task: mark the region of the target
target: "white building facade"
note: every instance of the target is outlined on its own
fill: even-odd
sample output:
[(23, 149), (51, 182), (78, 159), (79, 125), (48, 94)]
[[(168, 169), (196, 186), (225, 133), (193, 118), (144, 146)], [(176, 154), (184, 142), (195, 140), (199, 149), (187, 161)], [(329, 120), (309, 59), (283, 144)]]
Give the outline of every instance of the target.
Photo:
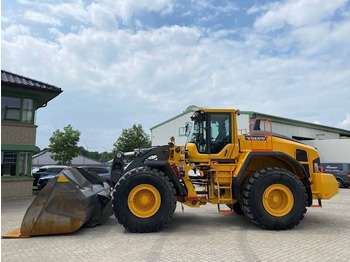
[(187, 138), (185, 133), (185, 129), (186, 123), (190, 121), (190, 118), (193, 114), (194, 110), (193, 108), (189, 108), (182, 113), (176, 116), (155, 126), (151, 128), (151, 136), (152, 146), (163, 145), (167, 145), (170, 141), (171, 137), (174, 137), (177, 145), (185, 145)]

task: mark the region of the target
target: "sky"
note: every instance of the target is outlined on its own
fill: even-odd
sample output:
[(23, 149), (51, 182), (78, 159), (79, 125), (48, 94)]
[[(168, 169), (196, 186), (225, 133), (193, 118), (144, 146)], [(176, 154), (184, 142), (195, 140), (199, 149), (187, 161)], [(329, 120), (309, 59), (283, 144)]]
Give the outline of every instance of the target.
[(350, 1), (346, 0), (227, 1), (201, 0), (100, 0), (96, 1), (70, 0), (1, 0), (1, 69), (61, 87), (64, 92), (48, 103), (47, 107), (38, 110), (36, 115), (37, 133), (37, 147), (46, 148), (53, 132), (70, 124), (81, 132), (80, 145), (90, 151), (111, 151), (114, 143), (123, 130), (135, 124), (141, 124), (149, 135), (150, 128), (181, 113), (190, 105), (212, 108), (235, 108), (245, 111), (253, 111), (350, 130)]

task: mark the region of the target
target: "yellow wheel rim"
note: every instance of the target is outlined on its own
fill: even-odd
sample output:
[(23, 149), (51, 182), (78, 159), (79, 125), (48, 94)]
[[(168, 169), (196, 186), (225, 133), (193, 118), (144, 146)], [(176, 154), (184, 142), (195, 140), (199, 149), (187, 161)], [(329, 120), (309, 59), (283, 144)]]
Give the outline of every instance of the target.
[(262, 201), (265, 209), (269, 214), (273, 216), (280, 217), (287, 215), (292, 209), (294, 204), (294, 198), (292, 193), (290, 189), (284, 185), (280, 184), (276, 184), (269, 186), (264, 192)]
[(136, 216), (142, 218), (148, 218), (152, 216), (159, 210), (161, 203), (161, 197), (158, 191), (154, 186), (147, 184), (142, 184), (133, 188), (129, 194), (128, 199), (128, 206), (130, 211)]

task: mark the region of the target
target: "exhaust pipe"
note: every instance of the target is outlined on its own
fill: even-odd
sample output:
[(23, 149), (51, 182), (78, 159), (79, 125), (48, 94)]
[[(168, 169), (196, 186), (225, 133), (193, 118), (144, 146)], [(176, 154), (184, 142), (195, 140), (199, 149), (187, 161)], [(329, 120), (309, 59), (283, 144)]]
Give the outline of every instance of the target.
[(37, 196), (27, 210), (22, 222), (21, 228), (12, 231), (3, 235), (2, 238), (27, 238), (31, 236), (44, 235), (73, 233), (83, 226), (92, 227), (104, 223), (113, 213), (111, 202), (111, 198), (109, 194), (110, 188), (108, 184), (101, 178), (98, 175), (90, 173), (82, 169), (73, 168), (69, 168), (63, 170), (56, 178), (49, 182), (41, 192)]

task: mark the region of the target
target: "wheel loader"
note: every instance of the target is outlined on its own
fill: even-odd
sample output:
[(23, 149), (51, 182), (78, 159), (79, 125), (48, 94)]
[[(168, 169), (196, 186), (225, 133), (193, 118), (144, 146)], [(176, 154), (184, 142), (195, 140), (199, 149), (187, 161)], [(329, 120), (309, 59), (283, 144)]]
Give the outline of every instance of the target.
[[(208, 203), (217, 204), (220, 210), (224, 211), (219, 207), (226, 206), (239, 214), (243, 214), (256, 225), (264, 229), (277, 230), (289, 229), (297, 225), (303, 218), (306, 211), (313, 203), (313, 199), (317, 200), (320, 207), (322, 199), (329, 199), (338, 193), (337, 182), (332, 175), (323, 173), (318, 152), (313, 148), (288, 137), (272, 133), (272, 127), (271, 120), (265, 119), (256, 120), (253, 124), (249, 134), (239, 134), (237, 124), (237, 116), (240, 110), (198, 109), (192, 117), (192, 127), (185, 147), (177, 146), (172, 142), (167, 146), (159, 146), (140, 154), (125, 170), (119, 170), (119, 174), (123, 174), (114, 188), (112, 203), (116, 218), (126, 229), (132, 232), (152, 232), (157, 231), (170, 221), (175, 209), (177, 201), (189, 207), (197, 208)], [(114, 159), (114, 164), (120, 167), (121, 154)]]
[[(134, 160), (124, 169), (124, 154), (118, 153), (113, 161), (112, 180), (115, 184), (109, 203), (101, 192), (105, 189), (95, 191), (94, 201), (90, 201), (90, 218), (84, 217), (79, 225), (69, 231), (63, 227), (69, 219), (62, 223), (62, 228), (47, 229), (46, 234), (65, 233), (78, 230), (80, 226), (94, 222), (94, 217), (103, 222), (110, 214), (107, 207), (111, 202), (116, 219), (130, 232), (156, 232), (171, 220), (178, 202), (192, 208), (198, 208), (209, 203), (217, 205), (220, 212), (234, 212), (244, 215), (258, 227), (270, 230), (286, 230), (298, 225), (309, 207), (313, 205), (313, 200), (317, 200), (317, 207), (322, 205), (321, 199), (329, 199), (338, 193), (338, 185), (333, 175), (324, 173), (320, 164), (320, 160), (317, 150), (291, 138), (273, 133), (271, 121), (267, 119), (256, 119), (248, 132), (239, 132), (237, 125), (238, 109), (197, 109), (191, 118), (192, 122), (187, 126), (188, 140), (185, 146), (176, 146), (173, 140), (167, 145), (140, 150)], [(73, 182), (69, 175), (61, 174), (51, 187), (65, 183), (69, 185)], [(45, 206), (52, 213), (58, 212), (52, 203)], [(76, 194), (83, 190), (84, 186), (80, 183), (76, 187)], [(63, 188), (58, 188), (54, 194), (66, 194)], [(61, 216), (73, 218), (71, 214), (61, 211)], [(23, 237), (35, 235), (35, 233), (18, 234)], [(75, 209), (67, 204), (71, 212)], [(74, 200), (75, 194), (68, 195)], [(37, 198), (44, 199), (40, 194)], [(50, 224), (50, 219), (44, 221)]]

